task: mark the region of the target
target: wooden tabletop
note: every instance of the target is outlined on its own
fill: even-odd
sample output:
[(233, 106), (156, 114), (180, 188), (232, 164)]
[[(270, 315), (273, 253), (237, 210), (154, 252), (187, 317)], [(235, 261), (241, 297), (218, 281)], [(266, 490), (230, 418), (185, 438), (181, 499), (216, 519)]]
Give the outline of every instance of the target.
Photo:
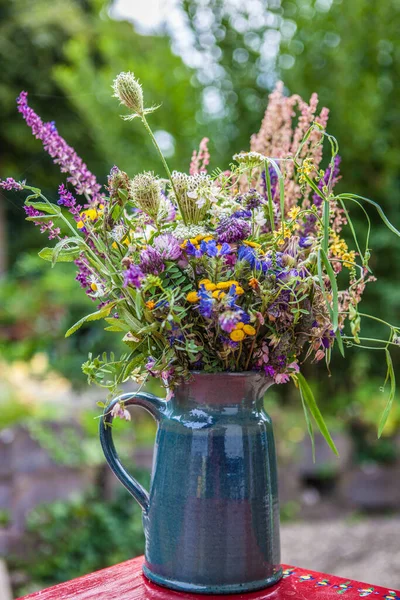
[(301, 568), (284, 565), (284, 578), (276, 585), (261, 591), (244, 594), (238, 594), (226, 596), (208, 595), (208, 596), (176, 592), (154, 585), (143, 576), (141, 569), (143, 556), (125, 562), (26, 596), (23, 600), (196, 600), (220, 600), (224, 599), (238, 600), (242, 598), (248, 600), (326, 600), (339, 599), (344, 596), (345, 600), (352, 600), (360, 598), (371, 598), (390, 600), (400, 600), (400, 591), (348, 580), (338, 577), (306, 570)]

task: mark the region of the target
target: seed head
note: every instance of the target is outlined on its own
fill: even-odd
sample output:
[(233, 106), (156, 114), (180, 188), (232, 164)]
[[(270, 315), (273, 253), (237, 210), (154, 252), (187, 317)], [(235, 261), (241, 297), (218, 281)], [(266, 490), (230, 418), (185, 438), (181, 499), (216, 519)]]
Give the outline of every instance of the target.
[(115, 79), (112, 87), (114, 91), (113, 96), (119, 99), (119, 101), (133, 112), (129, 115), (122, 118), (126, 120), (130, 120), (136, 117), (142, 117), (146, 114), (154, 111), (158, 107), (154, 107), (145, 109), (143, 102), (143, 92), (142, 87), (132, 72), (121, 72)]
[(156, 220), (158, 215), (161, 198), (161, 192), (159, 180), (150, 172), (146, 172), (141, 174), (136, 175), (131, 182), (131, 193), (134, 203), (154, 220)]

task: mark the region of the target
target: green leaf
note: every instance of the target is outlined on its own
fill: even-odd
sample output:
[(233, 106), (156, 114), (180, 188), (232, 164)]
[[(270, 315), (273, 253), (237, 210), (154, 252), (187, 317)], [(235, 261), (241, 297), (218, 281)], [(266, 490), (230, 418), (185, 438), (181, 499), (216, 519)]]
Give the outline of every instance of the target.
[(35, 222), (43, 222), (48, 221), (54, 219), (55, 215), (40, 215), (38, 216), (30, 216), (25, 218), (26, 221)]
[(345, 355), (345, 354), (343, 342), (339, 328), (335, 333), (335, 335), (339, 350), (344, 359)]
[(54, 259), (55, 253), (55, 248), (44, 247), (38, 254), (41, 258), (47, 261), (53, 262), (71, 262), (75, 260), (75, 259), (79, 257), (81, 251), (77, 248), (66, 248), (59, 251), (56, 256), (56, 259)]
[(394, 372), (393, 365), (390, 353), (386, 347), (385, 349), (386, 358), (387, 366), (387, 373), (385, 381), (385, 385), (388, 379), (390, 379), (390, 388), (389, 397), (386, 406), (384, 410), (379, 424), (378, 433), (378, 438), (380, 438), (384, 429), (392, 407), (394, 398), (395, 397), (396, 387), (395, 373)]
[(28, 200), (24, 202), (27, 206), (31, 206), (35, 209), (44, 212), (53, 216), (58, 216), (61, 214), (61, 210), (57, 205), (44, 202), (33, 202)]
[(329, 432), (321, 413), (317, 405), (312, 391), (303, 375), (299, 372), (296, 376), (299, 386), (300, 393), (307, 407), (325, 440), (334, 453), (338, 456), (338, 452)]
[(136, 293), (135, 304), (135, 309), (137, 318), (140, 320), (143, 314), (143, 303), (141, 294), (139, 291)]
[(313, 462), (315, 463), (315, 444), (314, 433), (312, 423), (310, 418), (308, 409), (303, 396), (301, 389), (299, 385), (300, 395), (301, 399), (305, 418), (306, 423), (309, 436), (311, 441)]
[(82, 318), (69, 329), (68, 330), (65, 335), (66, 338), (76, 332), (84, 323), (101, 319), (108, 316), (110, 312), (117, 302), (114, 301), (101, 308), (101, 309)]

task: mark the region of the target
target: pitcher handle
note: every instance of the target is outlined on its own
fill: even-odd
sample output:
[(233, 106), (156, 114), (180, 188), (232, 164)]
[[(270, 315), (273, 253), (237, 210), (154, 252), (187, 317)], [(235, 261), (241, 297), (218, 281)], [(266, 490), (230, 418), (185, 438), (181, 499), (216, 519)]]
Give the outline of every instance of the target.
[(149, 412), (158, 423), (163, 416), (167, 405), (167, 402), (151, 394), (142, 392), (138, 393), (126, 393), (114, 398), (106, 408), (100, 421), (100, 429), (99, 427), (100, 440), (105, 457), (111, 469), (120, 481), (140, 505), (145, 514), (149, 507), (149, 494), (141, 484), (128, 473), (122, 464), (115, 448), (112, 436), (112, 424), (113, 418), (112, 411), (115, 405), (119, 402), (123, 402), (124, 406), (131, 406), (129, 405), (141, 406)]

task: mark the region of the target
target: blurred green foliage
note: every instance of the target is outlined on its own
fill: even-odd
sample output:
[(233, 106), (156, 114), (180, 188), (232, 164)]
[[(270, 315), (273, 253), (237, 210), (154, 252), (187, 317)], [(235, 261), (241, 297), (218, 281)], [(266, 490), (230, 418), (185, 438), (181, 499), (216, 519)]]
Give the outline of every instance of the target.
[[(118, 563), (143, 553), (144, 549), (144, 536), (141, 519), (142, 511), (122, 487), (116, 499), (110, 502), (106, 502), (94, 492), (86, 496), (67, 501), (61, 501), (37, 508), (29, 514), (27, 526), (28, 530), (27, 545), (30, 549), (27, 560), (10, 559), (9, 564), (13, 569), (22, 568), (29, 581), (29, 585), (18, 589), (18, 594), (25, 594), (34, 589), (41, 589)], [(148, 473), (138, 472), (134, 475), (144, 485), (148, 486)]]

